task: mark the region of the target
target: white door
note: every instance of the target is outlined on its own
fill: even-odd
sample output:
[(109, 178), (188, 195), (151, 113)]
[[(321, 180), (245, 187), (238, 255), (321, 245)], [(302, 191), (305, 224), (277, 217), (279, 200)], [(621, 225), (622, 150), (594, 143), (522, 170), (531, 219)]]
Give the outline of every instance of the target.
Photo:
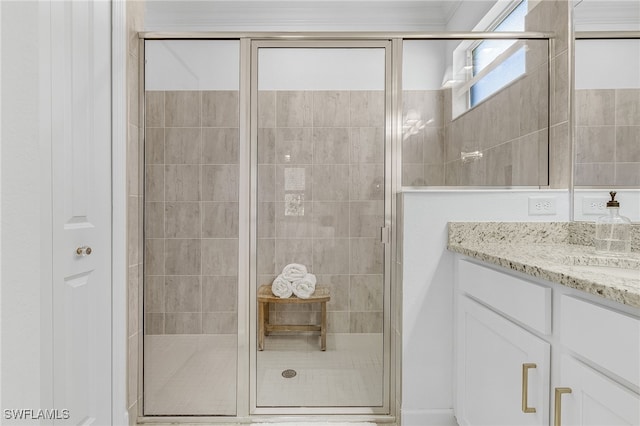
[[(466, 297), (461, 297), (458, 318), (459, 322), (457, 384), (457, 398), (456, 417), (460, 425), (548, 425), (548, 407), (550, 360), (550, 345), (517, 325)], [(528, 408), (533, 408), (536, 412), (523, 412), (523, 396)], [(523, 364), (531, 368), (526, 368), (523, 376)]]
[(59, 2), (51, 1), (52, 121), (53, 265), (53, 403), (55, 408), (69, 410), (69, 418), (55, 424), (111, 425), (111, 140), (110, 3), (105, 1)]
[(560, 401), (561, 425), (568, 426), (582, 425), (587, 426), (611, 426), (634, 425), (640, 424), (640, 395), (637, 394), (606, 377), (570, 356), (564, 354), (562, 358), (560, 386), (571, 388), (571, 393), (562, 393)]

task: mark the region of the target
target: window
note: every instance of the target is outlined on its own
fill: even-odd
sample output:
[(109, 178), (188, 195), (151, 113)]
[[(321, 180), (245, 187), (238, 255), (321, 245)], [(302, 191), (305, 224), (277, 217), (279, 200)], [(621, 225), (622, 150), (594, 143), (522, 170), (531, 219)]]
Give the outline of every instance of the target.
[[(473, 107), (517, 78), (525, 73), (526, 58), (524, 42), (516, 40), (484, 40), (471, 49), (472, 77), (475, 81), (470, 88), (470, 94), (469, 105)], [(523, 0), (491, 31), (500, 31), (517, 32), (525, 30), (525, 19), (528, 9), (527, 0)]]

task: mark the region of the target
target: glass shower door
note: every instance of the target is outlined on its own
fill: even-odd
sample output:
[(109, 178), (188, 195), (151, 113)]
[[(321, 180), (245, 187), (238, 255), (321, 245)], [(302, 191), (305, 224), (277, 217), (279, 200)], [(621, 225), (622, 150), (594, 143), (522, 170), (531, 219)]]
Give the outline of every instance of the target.
[[(308, 48), (286, 46), (254, 47), (254, 75), (257, 118), (255, 148), (257, 156), (257, 208), (255, 269), (252, 284), (256, 295), (270, 295), (272, 283), (288, 264), (299, 264), (316, 277), (316, 294), (327, 291), (330, 298), (323, 313), (323, 302), (310, 303), (314, 295), (304, 303), (296, 296), (296, 283), (291, 297), (263, 304), (263, 314), (256, 312), (257, 340), (255, 402), (257, 407), (382, 407), (385, 403), (385, 302), (385, 247), (380, 238), (381, 228), (385, 226), (385, 123), (386, 52), (383, 44), (376, 47), (326, 47), (318, 45)], [(326, 350), (322, 350), (321, 331), (302, 330), (304, 325), (326, 327)]]
[(238, 225), (239, 63), (240, 41), (154, 40), (145, 42), (145, 104), (144, 279), (144, 415), (236, 415), (237, 354)]

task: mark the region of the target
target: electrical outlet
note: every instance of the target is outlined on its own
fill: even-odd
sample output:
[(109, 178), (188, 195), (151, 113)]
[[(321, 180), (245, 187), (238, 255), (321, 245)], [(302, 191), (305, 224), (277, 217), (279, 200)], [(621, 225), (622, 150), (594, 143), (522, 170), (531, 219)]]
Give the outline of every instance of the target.
[(599, 197), (584, 197), (582, 201), (582, 213), (585, 215), (602, 215), (606, 213), (606, 206), (608, 199)]
[(528, 209), (529, 215), (552, 215), (556, 214), (556, 197), (551, 197), (535, 196), (533, 197), (529, 197), (528, 202)]

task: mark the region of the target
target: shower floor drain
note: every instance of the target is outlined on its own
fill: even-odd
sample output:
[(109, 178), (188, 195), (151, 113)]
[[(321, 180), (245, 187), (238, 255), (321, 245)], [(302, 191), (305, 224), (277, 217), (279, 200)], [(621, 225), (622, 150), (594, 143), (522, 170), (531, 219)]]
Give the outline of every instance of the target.
[(295, 370), (291, 369), (287, 369), (282, 372), (282, 376), (285, 378), (292, 378), (296, 376), (297, 374), (297, 372)]

